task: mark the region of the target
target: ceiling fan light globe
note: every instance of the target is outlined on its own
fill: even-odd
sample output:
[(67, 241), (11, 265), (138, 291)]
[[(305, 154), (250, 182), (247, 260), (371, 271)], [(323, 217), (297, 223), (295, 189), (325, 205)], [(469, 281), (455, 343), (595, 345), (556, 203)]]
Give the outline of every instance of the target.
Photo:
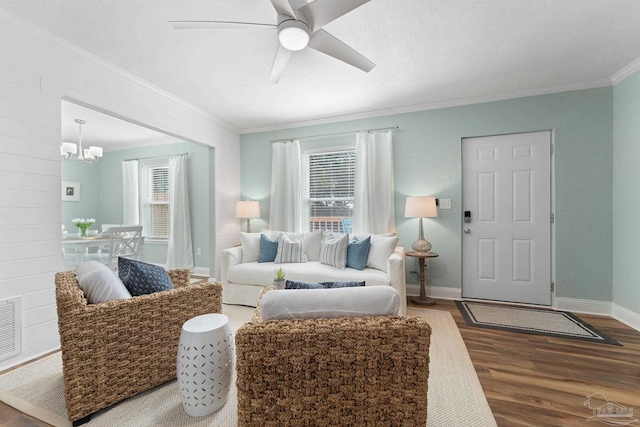
[(309, 44), (310, 36), (308, 26), (300, 21), (291, 20), (280, 23), (279, 27), (278, 35), (280, 43), (283, 47), (291, 51), (296, 51), (304, 49)]

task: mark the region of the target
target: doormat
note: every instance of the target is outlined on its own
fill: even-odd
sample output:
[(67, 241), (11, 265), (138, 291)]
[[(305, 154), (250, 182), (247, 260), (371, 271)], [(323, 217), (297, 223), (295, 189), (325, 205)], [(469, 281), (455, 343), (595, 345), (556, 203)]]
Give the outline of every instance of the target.
[(622, 346), (617, 342), (569, 312), (522, 307), (459, 301), (455, 301), (458, 308), (469, 326), (547, 336), (563, 338)]

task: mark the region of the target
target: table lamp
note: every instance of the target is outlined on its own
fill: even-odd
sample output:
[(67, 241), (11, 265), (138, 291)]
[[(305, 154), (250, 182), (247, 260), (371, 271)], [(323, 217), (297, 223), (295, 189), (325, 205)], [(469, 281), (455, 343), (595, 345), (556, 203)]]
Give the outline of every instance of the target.
[(247, 219), (247, 232), (251, 234), (250, 223), (250, 219), (255, 218), (260, 218), (260, 209), (258, 201), (253, 201), (248, 200), (244, 201), (236, 201), (236, 208), (235, 217), (242, 219)]
[(437, 217), (436, 197), (432, 196), (412, 196), (406, 198), (405, 213), (405, 217), (412, 218), (420, 218), (419, 225), (419, 237), (412, 245), (413, 250), (420, 253), (426, 253), (430, 251), (432, 247), (431, 243), (424, 238), (423, 225), (423, 218), (428, 218)]

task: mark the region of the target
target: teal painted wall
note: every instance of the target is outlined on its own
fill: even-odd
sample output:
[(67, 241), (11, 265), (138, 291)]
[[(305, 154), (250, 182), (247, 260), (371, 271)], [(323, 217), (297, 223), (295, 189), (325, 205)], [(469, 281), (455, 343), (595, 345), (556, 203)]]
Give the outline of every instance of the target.
[(636, 313), (640, 313), (640, 282), (638, 278), (638, 262), (640, 258), (640, 239), (636, 228), (640, 209), (640, 198), (637, 190), (640, 185), (640, 71), (616, 85), (613, 90), (613, 110), (614, 114), (613, 129), (613, 302)]
[[(399, 129), (394, 132), (394, 149), (396, 224), (401, 246), (409, 247), (417, 236), (418, 220), (404, 218), (405, 197), (411, 195), (430, 195), (452, 199), (452, 210), (439, 210), (439, 218), (425, 221), (425, 234), (440, 255), (431, 265), (432, 286), (461, 288), (461, 138), (545, 130), (552, 130), (555, 144), (553, 194), (556, 217), (554, 236), (556, 296), (604, 301), (612, 301), (612, 239), (611, 235), (612, 213), (612, 131), (613, 89), (609, 87), (410, 113), (243, 135), (241, 139), (241, 179), (242, 197), (261, 201), (262, 220), (252, 220), (252, 228), (268, 225), (271, 166), (270, 139), (287, 138), (399, 125)], [(407, 274), (407, 282), (417, 283), (416, 277)], [(406, 269), (415, 270), (410, 261)]]
[[(189, 205), (192, 224), (192, 239), (195, 267), (208, 268), (210, 259), (210, 242), (213, 238), (210, 223), (209, 198), (214, 196), (214, 190), (209, 178), (209, 171), (214, 169), (209, 151), (214, 149), (187, 142), (173, 144), (109, 152), (96, 164), (86, 164), (79, 162), (63, 162), (62, 179), (69, 181), (81, 181), (81, 202), (63, 202), (63, 219), (66, 229), (70, 230), (71, 219), (77, 217), (77, 212), (90, 212), (85, 216), (91, 216), (97, 220), (92, 229), (99, 230), (102, 223), (121, 223), (123, 218), (122, 195), (122, 160), (152, 156), (167, 156), (185, 152), (189, 152), (187, 159), (187, 179), (189, 190)], [(164, 242), (152, 242), (145, 240), (144, 253), (144, 261), (165, 264), (168, 245)], [(196, 254), (196, 248), (201, 248), (201, 255)], [(85, 199), (88, 192), (93, 195)]]
[(70, 233), (77, 233), (78, 229), (73, 224), (71, 220), (74, 218), (94, 218), (98, 226), (93, 225), (90, 230), (98, 230), (101, 222), (98, 204), (99, 196), (98, 191), (99, 185), (96, 164), (91, 164), (78, 161), (62, 161), (61, 176), (62, 181), (80, 182), (80, 201), (62, 201), (62, 222), (65, 226), (65, 230)]

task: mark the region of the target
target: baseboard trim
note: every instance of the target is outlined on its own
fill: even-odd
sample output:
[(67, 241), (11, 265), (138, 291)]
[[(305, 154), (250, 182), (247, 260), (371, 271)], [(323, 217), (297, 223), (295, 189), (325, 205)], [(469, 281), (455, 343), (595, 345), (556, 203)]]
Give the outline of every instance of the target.
[(210, 273), (210, 269), (209, 268), (201, 267), (195, 267), (192, 272), (193, 275), (204, 276), (209, 277)]
[(640, 314), (632, 311), (626, 308), (612, 302), (612, 317), (638, 331), (640, 331)]
[[(454, 300), (461, 300), (461, 289), (459, 288), (440, 287), (432, 286), (426, 286), (425, 290), (428, 297), (439, 299)], [(419, 296), (420, 292), (420, 286), (416, 284), (407, 284), (406, 287), (408, 296)]]
[(573, 312), (578, 313), (612, 316), (612, 303), (602, 301), (566, 298), (556, 297), (554, 303), (554, 309)]

